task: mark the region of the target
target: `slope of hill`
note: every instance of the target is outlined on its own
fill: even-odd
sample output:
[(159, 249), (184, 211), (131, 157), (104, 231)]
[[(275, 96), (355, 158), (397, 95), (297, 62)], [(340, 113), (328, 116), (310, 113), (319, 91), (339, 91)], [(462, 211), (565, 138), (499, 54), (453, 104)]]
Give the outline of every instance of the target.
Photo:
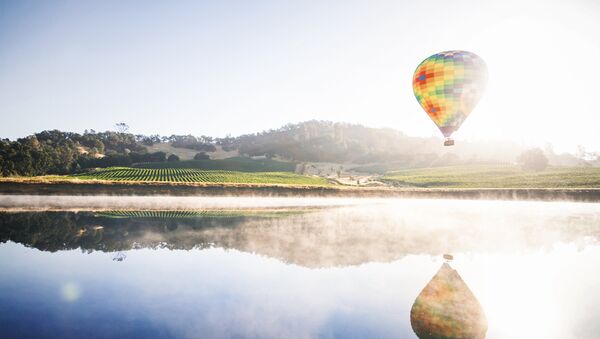
[(360, 125), (322, 121), (308, 121), (297, 124), (289, 124), (279, 129), (253, 134), (239, 136), (232, 141), (232, 145), (237, 148), (242, 155), (275, 155), (291, 160), (303, 162), (323, 162), (365, 164), (376, 163), (401, 163), (404, 168), (451, 165), (461, 163), (494, 162), (512, 162), (524, 148), (516, 144), (503, 142), (458, 142), (453, 148), (443, 147), (441, 138), (433, 137), (412, 137), (396, 130), (385, 128), (371, 128)]
[[(174, 147), (171, 142), (160, 142), (146, 147), (149, 153), (156, 152), (163, 152), (167, 154), (174, 154), (178, 156), (181, 160), (192, 160), (199, 151), (194, 149), (178, 147)], [(223, 150), (221, 146), (216, 145), (216, 151), (212, 152), (208, 152), (210, 159), (224, 159), (239, 156), (239, 152), (236, 150), (227, 151)]]

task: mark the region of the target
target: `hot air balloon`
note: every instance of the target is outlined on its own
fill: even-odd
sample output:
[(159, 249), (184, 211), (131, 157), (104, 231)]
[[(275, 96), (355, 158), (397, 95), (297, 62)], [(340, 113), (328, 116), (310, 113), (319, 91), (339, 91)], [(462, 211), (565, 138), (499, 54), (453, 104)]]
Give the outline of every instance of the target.
[(422, 61), (414, 72), (413, 81), (413, 90), (417, 100), (421, 106), (441, 131), (445, 138), (444, 146), (454, 145), (454, 141), (451, 137), (452, 133), (456, 131), (474, 108), (479, 100), (485, 88), (487, 81), (487, 66), (481, 58), (472, 52), (455, 50), (438, 53), (431, 56)]

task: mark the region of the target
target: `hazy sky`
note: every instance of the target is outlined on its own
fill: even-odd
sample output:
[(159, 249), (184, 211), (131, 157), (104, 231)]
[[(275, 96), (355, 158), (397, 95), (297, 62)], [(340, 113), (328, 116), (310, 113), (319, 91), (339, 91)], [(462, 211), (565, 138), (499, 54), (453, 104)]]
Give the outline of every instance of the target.
[(574, 151), (578, 144), (600, 151), (600, 6), (591, 1), (401, 1), (192, 1), (0, 1), (0, 137), (16, 138), (49, 128), (74, 131), (112, 129), (115, 122), (126, 121), (134, 133), (234, 135), (278, 127), (286, 123), (312, 119), (355, 122), (370, 126), (395, 128), (412, 135), (440, 135), (435, 126), (418, 105), (411, 88), (412, 73), (422, 59), (437, 52), (454, 49), (474, 51), (487, 62), (490, 82), (482, 100), (455, 136), (459, 139), (506, 139), (541, 145), (550, 141), (557, 150)]

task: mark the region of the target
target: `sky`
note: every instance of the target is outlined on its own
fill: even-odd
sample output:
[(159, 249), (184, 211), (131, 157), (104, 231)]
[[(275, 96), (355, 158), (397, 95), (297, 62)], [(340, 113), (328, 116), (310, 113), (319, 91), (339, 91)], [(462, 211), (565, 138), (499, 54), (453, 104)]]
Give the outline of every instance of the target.
[(600, 79), (600, 4), (585, 0), (545, 1), (517, 0), (495, 1), (215, 1), (12, 1), (0, 0), (0, 137), (13, 139), (48, 129), (75, 131), (114, 129), (115, 122), (127, 122), (133, 133), (170, 135), (181, 134), (221, 136), (251, 133), (311, 119), (359, 123), (367, 126), (395, 128), (413, 136), (442, 136), (417, 102), (412, 91), (412, 75), (417, 65), (426, 57), (444, 50), (468, 50), (480, 55), (488, 65), (489, 79), (484, 97), (454, 137), (460, 140), (509, 140), (536, 147), (552, 144), (556, 151), (575, 151), (578, 145), (600, 152), (600, 106), (597, 102)]

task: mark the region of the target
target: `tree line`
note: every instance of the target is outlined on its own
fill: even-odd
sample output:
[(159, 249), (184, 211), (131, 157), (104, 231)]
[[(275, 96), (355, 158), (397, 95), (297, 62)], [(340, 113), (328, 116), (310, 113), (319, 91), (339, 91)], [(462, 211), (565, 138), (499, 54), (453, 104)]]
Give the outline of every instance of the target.
[(94, 167), (128, 166), (136, 162), (154, 162), (167, 160), (166, 154), (162, 152), (149, 153), (146, 149), (133, 134), (109, 131), (103, 132), (87, 131), (83, 134), (50, 130), (12, 141), (8, 139), (0, 139), (0, 175), (5, 176), (15, 175), (28, 176), (51, 174), (67, 174)]
[(92, 168), (97, 168), (117, 166), (129, 166), (136, 163), (179, 161), (179, 157), (174, 154), (167, 155), (164, 151), (149, 152), (147, 147), (159, 143), (170, 143), (173, 147), (193, 149), (199, 152), (194, 159), (199, 160), (209, 159), (208, 153), (217, 151), (216, 145), (221, 146), (225, 151), (233, 149), (233, 143), (235, 139), (228, 136), (224, 138), (215, 138), (207, 136), (196, 137), (191, 135), (173, 135), (169, 136), (133, 134), (127, 132), (129, 128), (125, 123), (118, 123), (115, 131), (96, 132), (95, 130), (86, 130), (83, 134), (53, 130), (45, 131), (12, 141), (8, 139), (0, 139), (0, 176), (31, 176), (53, 174), (70, 174)]

